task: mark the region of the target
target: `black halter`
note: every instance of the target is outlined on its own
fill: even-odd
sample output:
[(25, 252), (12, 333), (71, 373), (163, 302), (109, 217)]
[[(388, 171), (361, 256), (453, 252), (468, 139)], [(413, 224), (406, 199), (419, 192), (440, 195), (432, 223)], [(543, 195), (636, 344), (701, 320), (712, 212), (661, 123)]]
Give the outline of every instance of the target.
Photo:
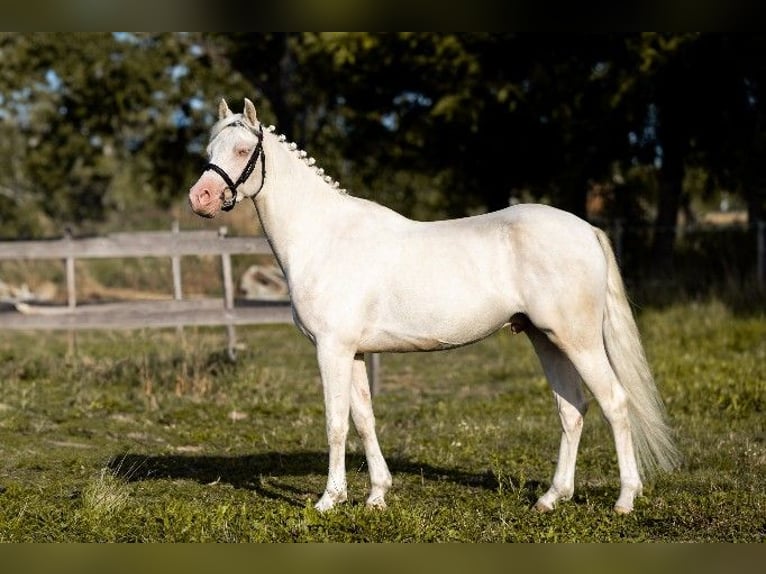
[[(263, 151), (263, 130), (260, 125), (257, 131), (252, 128), (241, 121), (236, 121), (222, 128), (225, 129), (231, 127), (244, 127), (254, 133), (258, 138), (258, 142), (249, 158), (249, 159), (235, 183), (222, 168), (211, 162), (207, 163), (204, 168), (203, 172), (211, 170), (219, 174), (227, 185), (222, 192), (222, 202), (221, 210), (229, 212), (236, 205), (238, 193), (237, 188), (246, 182), (254, 170), (259, 157), (262, 159), (261, 164), (262, 179), (260, 187), (252, 197), (254, 198), (261, 190), (265, 182), (265, 157)], [(230, 198), (225, 197), (225, 189), (231, 190)]]

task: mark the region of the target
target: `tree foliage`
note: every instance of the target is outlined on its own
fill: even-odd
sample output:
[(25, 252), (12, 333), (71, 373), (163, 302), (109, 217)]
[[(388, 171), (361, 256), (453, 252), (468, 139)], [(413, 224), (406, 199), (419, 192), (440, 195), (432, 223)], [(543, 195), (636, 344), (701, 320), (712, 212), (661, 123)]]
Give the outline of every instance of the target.
[(1, 211), (5, 225), (20, 218), (17, 209), (36, 208), (58, 225), (78, 225), (135, 208), (145, 202), (166, 206), (179, 196), (191, 172), (190, 150), (202, 146), (204, 128), (211, 113), (208, 104), (223, 87), (233, 82), (221, 73), (227, 70), (211, 65), (211, 52), (204, 50), (204, 38), (187, 35), (39, 34), (5, 34), (0, 41), (3, 71), (0, 77), (0, 116), (3, 132), (14, 135), (15, 143), (8, 160), (15, 168), (4, 173), (2, 186), (14, 190), (15, 202)]
[[(0, 36), (0, 189), (3, 199), (0, 210), (4, 235), (40, 233), (130, 213), (141, 205), (167, 206), (183, 198), (198, 169), (217, 97), (226, 96), (236, 106), (244, 95), (256, 99), (261, 117), (307, 149), (354, 194), (370, 197), (420, 219), (459, 215), (506, 206), (512, 197), (547, 201), (584, 215), (587, 189), (595, 182), (614, 187), (615, 214), (623, 218), (654, 217), (656, 256), (670, 252), (677, 213), (696, 194), (722, 188), (741, 198), (754, 218), (762, 217), (764, 204), (764, 85), (763, 37), (704, 34), (560, 35), (537, 36), (503, 33), (285, 33), (175, 34), (7, 34)], [(705, 184), (690, 187), (690, 173)]]

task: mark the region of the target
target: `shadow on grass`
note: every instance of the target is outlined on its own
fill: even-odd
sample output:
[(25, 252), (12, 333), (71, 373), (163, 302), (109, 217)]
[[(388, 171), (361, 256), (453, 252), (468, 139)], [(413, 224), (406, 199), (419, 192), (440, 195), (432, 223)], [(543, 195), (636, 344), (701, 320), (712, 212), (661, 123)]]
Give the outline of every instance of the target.
[[(313, 476), (322, 484), (327, 471), (327, 454), (323, 452), (302, 451), (290, 453), (270, 452), (240, 456), (194, 455), (144, 455), (128, 453), (112, 457), (108, 466), (114, 475), (130, 482), (167, 479), (174, 480), (191, 480), (202, 484), (225, 483), (237, 488), (251, 490), (264, 497), (285, 502), (294, 506), (304, 506), (307, 498), (319, 494), (311, 489), (297, 487), (286, 480), (294, 477)], [(388, 460), (389, 467), (393, 475), (413, 475), (423, 481), (448, 483), (457, 486), (495, 490), (501, 486), (493, 472), (474, 473), (452, 468), (443, 468), (411, 460), (393, 458)], [(513, 488), (521, 488), (531, 505), (536, 499), (539, 483), (535, 481), (520, 481), (510, 478)], [(347, 467), (360, 469), (366, 466), (362, 455), (350, 454), (347, 458)], [(265, 481), (259, 477), (269, 477)]]

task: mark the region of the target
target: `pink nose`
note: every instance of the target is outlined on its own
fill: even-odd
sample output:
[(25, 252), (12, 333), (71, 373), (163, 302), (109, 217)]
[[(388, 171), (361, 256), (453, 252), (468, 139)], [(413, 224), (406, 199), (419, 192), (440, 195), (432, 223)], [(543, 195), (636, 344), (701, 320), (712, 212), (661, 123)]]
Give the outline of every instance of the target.
[(200, 181), (191, 188), (189, 195), (189, 200), (192, 210), (198, 215), (206, 217), (213, 217), (220, 208), (221, 200), (220, 195), (215, 195), (205, 183)]

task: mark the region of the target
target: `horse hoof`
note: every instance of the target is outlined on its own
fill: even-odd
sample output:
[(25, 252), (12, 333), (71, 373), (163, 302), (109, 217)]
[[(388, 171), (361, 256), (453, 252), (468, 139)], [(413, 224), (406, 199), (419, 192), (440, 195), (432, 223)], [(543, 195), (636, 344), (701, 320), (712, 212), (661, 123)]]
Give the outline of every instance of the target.
[(346, 501), (346, 497), (345, 495), (337, 497), (337, 498), (325, 493), (320, 499), (314, 506), (317, 511), (321, 513), (328, 511), (334, 507), (339, 503), (342, 503)]
[(324, 498), (318, 501), (314, 506), (314, 507), (318, 512), (323, 513), (328, 511), (334, 507), (334, 503), (326, 501)]
[(548, 513), (553, 511), (553, 507), (548, 505), (545, 503), (541, 501), (537, 501), (533, 507), (533, 511), (534, 510), (539, 513)]
[(368, 499), (366, 502), (366, 506), (368, 509), (379, 510), (384, 510), (387, 508), (387, 504), (383, 498), (377, 498), (373, 499)]
[(624, 515), (629, 514), (631, 513), (633, 509), (628, 507), (617, 505), (614, 508), (615, 513), (620, 515)]

